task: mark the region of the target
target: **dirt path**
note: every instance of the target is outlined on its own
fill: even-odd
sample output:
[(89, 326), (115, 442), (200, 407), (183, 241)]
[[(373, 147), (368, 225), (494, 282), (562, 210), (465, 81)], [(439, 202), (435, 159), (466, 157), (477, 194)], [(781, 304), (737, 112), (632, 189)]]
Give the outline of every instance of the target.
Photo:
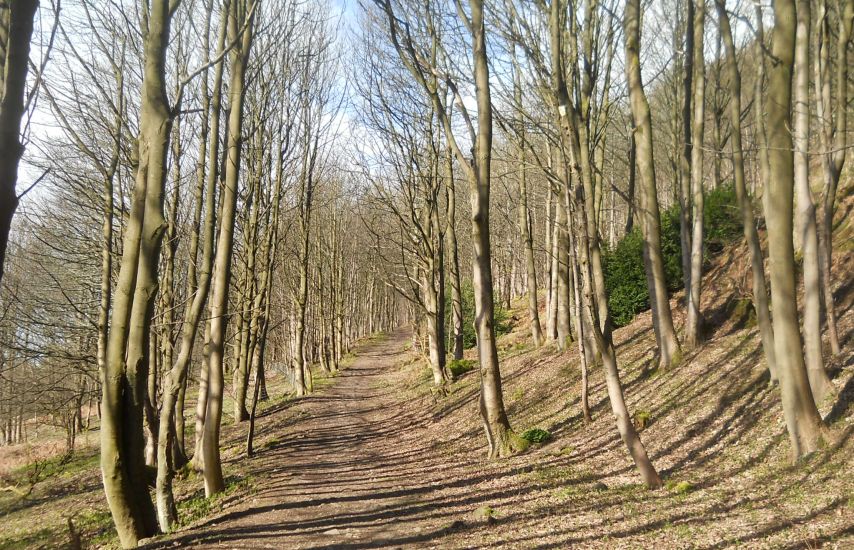
[(261, 451), (255, 477), (258, 491), (248, 502), (235, 506), (222, 515), (173, 538), (158, 542), (156, 547), (194, 546), (226, 548), (355, 548), (424, 544), (450, 523), (435, 516), (431, 505), (419, 504), (438, 482), (438, 475), (431, 472), (428, 447), (417, 445), (419, 426), (383, 378), (397, 362), (408, 334), (402, 331), (359, 349), (356, 361), (339, 376), (331, 387), (295, 405), (282, 421), (259, 420), (263, 435), (273, 430), (278, 442)]

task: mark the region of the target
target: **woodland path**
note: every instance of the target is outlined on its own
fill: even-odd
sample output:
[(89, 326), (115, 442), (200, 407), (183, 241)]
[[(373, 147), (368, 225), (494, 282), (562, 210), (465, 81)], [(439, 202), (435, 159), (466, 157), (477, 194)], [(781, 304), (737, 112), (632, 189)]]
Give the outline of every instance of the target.
[(430, 547), (430, 541), (451, 534), (453, 519), (447, 517), (450, 510), (442, 510), (443, 493), (465, 491), (465, 481), (450, 482), (439, 461), (429, 459), (435, 452), (424, 438), (416, 410), (411, 410), (384, 378), (397, 363), (410, 333), (400, 330), (379, 341), (369, 342), (357, 349), (357, 358), (325, 389), (294, 404), (290, 410), (259, 419), (259, 442), (273, 435), (275, 443), (260, 450), (252, 468), (256, 494), (202, 524), (155, 543), (150, 547), (271, 548), (317, 548)]

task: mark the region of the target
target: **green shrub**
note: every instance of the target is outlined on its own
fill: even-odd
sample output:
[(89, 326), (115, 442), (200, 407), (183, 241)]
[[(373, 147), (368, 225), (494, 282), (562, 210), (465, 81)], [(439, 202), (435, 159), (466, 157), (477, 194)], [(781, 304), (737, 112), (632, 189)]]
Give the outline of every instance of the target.
[[(462, 281), (461, 298), (463, 313), (463, 344), (465, 349), (473, 348), (476, 344), (476, 337), (474, 325), (474, 291), (472, 285), (469, 281)], [(508, 310), (501, 305), (500, 299), (496, 296), (494, 303), (494, 324), (496, 337), (509, 333), (512, 329), (511, 316)], [(445, 292), (445, 325), (448, 338), (452, 338), (453, 326), (453, 306), (451, 289), (449, 285)]]
[(527, 430), (521, 434), (521, 438), (529, 442), (538, 444), (543, 443), (549, 441), (552, 437), (551, 433), (546, 430), (538, 428), (533, 428)]
[(634, 415), (634, 425), (640, 432), (648, 426), (650, 422), (652, 417), (650, 412), (645, 410), (638, 410)]
[[(628, 324), (639, 313), (649, 308), (649, 298), (643, 258), (643, 238), (637, 226), (611, 249), (606, 247), (603, 252), (603, 266), (613, 324), (618, 327)], [(706, 192), (704, 206), (704, 226), (706, 250), (718, 250), (742, 234), (740, 214), (732, 185), (726, 185)], [(679, 290), (682, 285), (682, 275), (679, 207), (675, 205), (661, 213), (661, 243), (666, 285), (669, 291)]]
[(712, 243), (720, 245), (725, 244), (741, 236), (743, 232), (741, 218), (733, 185), (728, 184), (706, 192), (704, 203), (704, 225), (705, 239), (707, 246)]
[(459, 360), (452, 360), (447, 364), (447, 368), (455, 378), (474, 369), (477, 363), (473, 360), (461, 359)]
[(613, 321), (616, 326), (622, 326), (628, 324), (638, 312), (642, 311), (649, 307), (649, 296), (643, 262), (643, 239), (639, 230), (634, 229), (616, 245), (613, 251), (606, 250), (603, 258), (606, 286), (609, 296), (609, 304)]
[(673, 291), (679, 290), (683, 284), (682, 279), (683, 275), (681, 257), (681, 247), (679, 209), (678, 204), (664, 211), (661, 215), (661, 236), (662, 256), (665, 274), (665, 280), (668, 290)]

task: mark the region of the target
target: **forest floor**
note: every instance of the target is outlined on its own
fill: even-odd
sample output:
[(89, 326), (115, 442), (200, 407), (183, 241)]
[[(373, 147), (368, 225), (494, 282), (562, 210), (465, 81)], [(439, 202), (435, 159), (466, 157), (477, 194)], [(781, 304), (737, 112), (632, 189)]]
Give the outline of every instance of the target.
[[(617, 435), (599, 377), (593, 383), (594, 423), (584, 426), (578, 417), (576, 393), (562, 391), (566, 381), (577, 378), (571, 365), (554, 361), (552, 352), (532, 351), (509, 335), (503, 341), (506, 389), (510, 415), (518, 427), (540, 426), (554, 433), (554, 441), (511, 459), (495, 461), (484, 459), (476, 412), (476, 372), (462, 376), (449, 397), (433, 399), (421, 359), (406, 350), (410, 335), (401, 330), (360, 348), (357, 359), (323, 393), (263, 420), (263, 451), (250, 467), (258, 485), (250, 498), (148, 547), (274, 548), (481, 547), (721, 548), (731, 546), (765, 548), (850, 548), (854, 543), (854, 484), (851, 410), (840, 411), (841, 396), (824, 405), (835, 434), (829, 447), (792, 468), (788, 461), (788, 443), (780, 416), (777, 389), (769, 387), (749, 333), (740, 332), (690, 358), (676, 373), (649, 374), (636, 364), (627, 368), (625, 383), (635, 412), (643, 406), (649, 421), (642, 435), (668, 483), (665, 489), (650, 492), (642, 486)], [(850, 365), (836, 378), (845, 382), (846, 409), (854, 386)]]
[[(854, 206), (854, 194), (846, 196), (835, 254), (836, 300), (843, 353), (828, 364), (836, 392), (819, 405), (830, 434), (824, 448), (792, 466), (778, 388), (769, 382), (758, 335), (744, 298), (749, 295), (749, 270), (743, 245), (731, 246), (708, 261), (703, 306), (708, 323), (704, 345), (666, 373), (656, 368), (649, 311), (614, 333), (626, 398), (651, 457), (667, 483), (663, 490), (645, 490), (616, 431), (600, 367), (592, 367), (590, 385), (593, 420), (585, 425), (579, 411), (580, 377), (576, 347), (560, 353), (553, 344), (533, 349), (523, 302), (513, 305), (513, 330), (499, 339), (505, 402), (511, 422), (518, 433), (533, 427), (550, 431), (552, 440), (508, 459), (488, 460), (477, 409), (478, 369), (459, 376), (446, 396), (434, 396), (423, 356), (412, 350), (410, 332), (403, 330), (362, 340), (338, 376), (317, 376), (316, 393), (304, 399), (271, 398), (258, 419), (255, 457), (243, 457), (246, 424), (227, 424), (223, 430), (223, 454), (228, 490), (213, 501), (204, 499), (198, 474), (185, 471), (177, 483), (181, 526), (176, 532), (147, 541), (147, 548), (209, 547), (216, 548), (481, 548), (854, 548), (854, 243), (854, 230), (847, 220)], [(0, 491), (0, 548), (60, 548), (70, 539), (69, 520), (87, 547), (113, 548), (116, 544), (102, 492), (95, 447), (85, 447), (64, 464), (42, 461), (42, 479), (25, 500)], [(678, 327), (683, 321), (677, 294), (671, 302)], [(270, 394), (277, 397), (285, 391), (273, 377)]]

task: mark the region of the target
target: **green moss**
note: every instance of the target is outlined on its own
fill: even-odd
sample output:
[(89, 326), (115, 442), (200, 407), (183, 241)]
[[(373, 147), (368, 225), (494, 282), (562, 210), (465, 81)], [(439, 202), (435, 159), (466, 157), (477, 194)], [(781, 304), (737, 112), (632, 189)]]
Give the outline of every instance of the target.
[(512, 431), (510, 431), (509, 435), (510, 441), (510, 445), (513, 451), (520, 453), (524, 452), (530, 447), (530, 442)]
[(479, 508), (474, 511), (472, 515), (473, 515), (475, 519), (484, 520), (495, 517), (496, 513), (494, 509), (488, 505)]
[(652, 416), (650, 412), (646, 410), (637, 410), (634, 415), (634, 424), (637, 430), (641, 431), (646, 428), (649, 424), (651, 420)]
[(669, 491), (673, 492), (678, 495), (685, 495), (693, 491), (695, 488), (691, 482), (685, 481), (668, 480), (665, 484), (665, 488)]
[(67, 542), (67, 539), (63, 541), (58, 533), (49, 528), (45, 528), (23, 533), (17, 533), (7, 537), (0, 538), (0, 550), (15, 550), (20, 548), (31, 547), (45, 548), (54, 547), (60, 547)]
[(551, 433), (546, 430), (538, 428), (533, 428), (527, 430), (521, 434), (521, 438), (531, 443), (540, 444), (544, 443), (552, 439)]
[(575, 472), (570, 466), (541, 466), (534, 469), (532, 473), (533, 477), (541, 481), (561, 481), (573, 477)]
[(553, 493), (554, 497), (563, 500), (568, 499), (582, 493), (582, 487), (578, 485), (569, 485), (556, 489)]
[(82, 513), (73, 520), (74, 525), (77, 532), (92, 545), (101, 546), (105, 545), (117, 537), (113, 526), (111, 514), (107, 509), (102, 510), (90, 510)]
[(745, 328), (754, 328), (757, 324), (756, 312), (751, 298), (742, 298), (735, 301), (732, 307), (732, 318), (741, 326)]
[(576, 449), (572, 446), (564, 446), (554, 453), (556, 455), (568, 456), (572, 454), (575, 450)]
[(71, 453), (65, 453), (43, 460), (39, 460), (18, 468), (11, 473), (11, 478), (21, 482), (26, 481), (34, 483), (57, 476), (67, 478), (87, 470), (97, 467), (99, 462), (99, 453), (97, 449), (87, 449)]
[(190, 497), (178, 503), (179, 521), (179, 525), (187, 525), (208, 516), (212, 513), (221, 509), (222, 505), (227, 498), (238, 492), (245, 491), (249, 491), (254, 487), (251, 478), (247, 477), (242, 477), (232, 476), (226, 479), (226, 486), (224, 491), (215, 495), (207, 499), (202, 491), (198, 491)]

